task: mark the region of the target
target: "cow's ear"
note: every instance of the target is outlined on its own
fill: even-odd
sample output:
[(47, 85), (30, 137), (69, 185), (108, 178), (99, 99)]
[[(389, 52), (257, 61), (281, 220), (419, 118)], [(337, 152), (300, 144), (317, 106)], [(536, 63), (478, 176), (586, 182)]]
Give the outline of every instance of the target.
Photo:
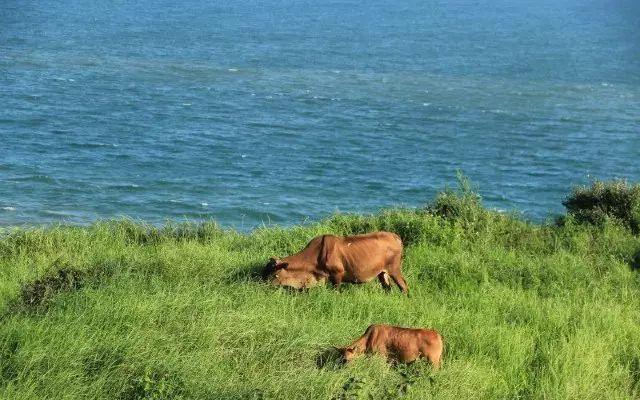
[(289, 263), (285, 262), (279, 262), (275, 265), (275, 269), (277, 270), (286, 269), (288, 267)]
[(280, 261), (278, 257), (270, 257), (268, 264), (273, 266), (277, 265)]
[(276, 257), (270, 257), (269, 261), (266, 266), (268, 268), (273, 270), (277, 269), (277, 265), (282, 262), (280, 260), (280, 259)]

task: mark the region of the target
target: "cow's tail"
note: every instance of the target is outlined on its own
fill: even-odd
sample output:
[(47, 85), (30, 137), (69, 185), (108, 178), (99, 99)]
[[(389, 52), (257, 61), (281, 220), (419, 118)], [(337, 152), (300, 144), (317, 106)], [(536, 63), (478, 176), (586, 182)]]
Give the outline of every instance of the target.
[(400, 244), (400, 245), (404, 245), (403, 244), (402, 238), (396, 233), (394, 232), (392, 233), (393, 235)]
[(403, 256), (404, 250), (404, 245), (402, 239), (398, 234), (394, 233), (393, 234), (395, 239), (396, 239), (399, 249), (398, 248), (399, 254), (399, 255), (402, 259)]
[(328, 259), (329, 253), (328, 255), (327, 240), (327, 235), (323, 235), (322, 237), (321, 244), (320, 259), (318, 260), (320, 265), (326, 265), (326, 263)]
[(399, 246), (401, 254), (403, 251), (404, 246), (402, 238), (396, 233), (394, 232), (391, 233)]

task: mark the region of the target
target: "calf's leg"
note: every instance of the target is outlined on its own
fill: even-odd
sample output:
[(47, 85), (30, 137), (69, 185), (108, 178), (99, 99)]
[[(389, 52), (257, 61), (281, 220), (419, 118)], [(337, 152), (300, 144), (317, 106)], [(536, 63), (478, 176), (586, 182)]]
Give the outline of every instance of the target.
[(423, 344), (420, 349), (422, 356), (427, 358), (433, 366), (434, 371), (440, 369), (442, 355), (443, 351), (443, 345), (442, 338), (438, 337), (435, 341), (428, 343)]
[(427, 357), (430, 362), (432, 363), (433, 367), (434, 370), (438, 370), (440, 368), (442, 351), (440, 350), (434, 350), (434, 351), (427, 353)]

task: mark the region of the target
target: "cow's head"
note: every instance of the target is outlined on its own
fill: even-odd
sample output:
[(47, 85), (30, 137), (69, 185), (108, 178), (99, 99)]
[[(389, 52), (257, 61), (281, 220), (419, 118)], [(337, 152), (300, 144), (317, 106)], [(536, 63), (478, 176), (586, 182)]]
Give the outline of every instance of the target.
[(263, 273), (263, 278), (267, 279), (276, 273), (278, 270), (286, 268), (289, 264), (286, 262), (281, 261), (279, 258), (275, 257), (271, 257), (269, 261), (264, 268)]

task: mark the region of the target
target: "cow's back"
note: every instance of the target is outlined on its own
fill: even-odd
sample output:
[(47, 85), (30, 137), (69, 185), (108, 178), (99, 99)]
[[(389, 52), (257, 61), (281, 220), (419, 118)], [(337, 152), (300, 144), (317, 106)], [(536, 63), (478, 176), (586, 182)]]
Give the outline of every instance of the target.
[(323, 259), (328, 263), (341, 263), (345, 270), (345, 281), (364, 282), (378, 275), (394, 257), (400, 256), (402, 252), (402, 242), (396, 234), (388, 232), (376, 232), (372, 233), (342, 237), (326, 235), (325, 240)]
[(371, 233), (341, 237), (337, 237), (343, 246), (345, 252), (365, 250), (371, 252), (381, 251), (381, 250), (401, 252), (402, 250), (402, 242), (399, 236), (391, 232), (380, 231)]

